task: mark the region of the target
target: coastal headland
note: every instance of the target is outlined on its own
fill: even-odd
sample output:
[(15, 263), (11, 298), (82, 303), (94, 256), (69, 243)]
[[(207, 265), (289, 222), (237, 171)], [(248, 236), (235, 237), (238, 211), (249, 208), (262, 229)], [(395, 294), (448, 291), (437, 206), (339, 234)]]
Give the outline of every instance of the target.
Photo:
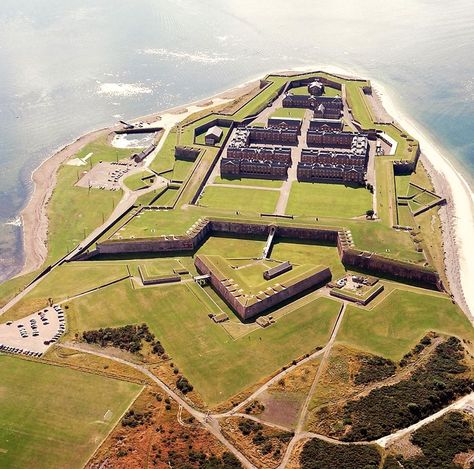
[[(0, 357), (5, 393), (11, 396), (33, 376), (39, 395), (54, 394), (56, 403), (70, 402), (68, 418), (77, 422), (59, 448), (46, 455), (45, 441), (61, 429), (61, 415), (43, 421), (40, 410), (23, 422), (8, 421), (4, 430), (9, 436), (0, 461), (22, 468), (32, 453), (47, 464), (92, 468), (107, 464), (142, 465), (144, 460), (197, 467), (207, 461), (219, 467), (312, 467), (310, 462), (330, 457), (344, 468), (345, 460), (379, 467), (382, 461), (430, 457), (430, 448), (406, 454), (406, 439), (422, 448), (424, 434), (443, 434), (473, 421), (468, 409), (473, 402), (472, 293), (467, 287), (471, 275), (469, 231), (459, 221), (459, 210), (472, 212), (464, 187), (451, 166), (403, 116), (398, 116), (386, 94), (368, 80), (324, 71), (273, 73), (207, 99), (96, 130), (65, 146), (33, 173), (34, 192), (22, 215), (26, 262), (20, 275), (0, 285)], [(440, 450), (447, 461), (465, 457), (461, 444)], [(25, 392), (20, 405), (28, 408), (37, 396)], [(20, 442), (16, 435), (36, 435)], [(94, 402), (95, 388), (103, 397)]]

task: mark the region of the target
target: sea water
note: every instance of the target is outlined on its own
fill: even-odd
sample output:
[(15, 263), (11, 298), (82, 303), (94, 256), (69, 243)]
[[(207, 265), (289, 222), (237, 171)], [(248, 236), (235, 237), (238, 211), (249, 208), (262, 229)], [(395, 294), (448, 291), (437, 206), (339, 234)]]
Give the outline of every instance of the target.
[(474, 59), (474, 5), (469, 1), (413, 0), (381, 1), (373, 0), (334, 0), (330, 2), (266, 0), (139, 0), (134, 2), (118, 0), (1, 0), (0, 9), (0, 281), (18, 272), (23, 260), (21, 228), (17, 217), (32, 192), (31, 172), (58, 148), (88, 131), (125, 119), (164, 109), (206, 97), (273, 70), (296, 68), (335, 66), (381, 83), (399, 108), (426, 131), (451, 159), (472, 185), (474, 170)]

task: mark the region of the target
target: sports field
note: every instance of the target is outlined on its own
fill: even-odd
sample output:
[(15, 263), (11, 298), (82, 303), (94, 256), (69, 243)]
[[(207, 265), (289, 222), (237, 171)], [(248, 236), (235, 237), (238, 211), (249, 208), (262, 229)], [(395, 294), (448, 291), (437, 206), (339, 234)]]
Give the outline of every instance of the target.
[(395, 289), (381, 302), (371, 310), (363, 309), (349, 305), (336, 340), (350, 346), (395, 360), (400, 360), (428, 331), (435, 331), (472, 340), (474, 336), (473, 330), (468, 320), (461, 310), (446, 296), (437, 293), (409, 290)]
[(162, 343), (176, 365), (191, 382), (209, 405), (217, 404), (267, 376), (295, 358), (326, 343), (340, 307), (340, 303), (326, 298), (319, 298), (278, 320), (276, 324), (266, 329), (259, 329), (237, 340), (232, 339), (222, 327), (212, 322), (208, 316), (209, 311), (204, 291), (194, 283), (172, 285), (164, 287), (133, 290), (127, 281), (69, 302), (68, 316), (71, 333), (108, 326), (114, 327), (134, 323), (146, 322), (152, 331)]
[(253, 189), (235, 188), (213, 186), (209, 186), (205, 189), (204, 194), (200, 200), (199, 205), (219, 209), (257, 213), (273, 213), (279, 197), (279, 192), (275, 191)]
[(114, 426), (131, 403), (141, 390), (141, 386), (69, 369), (32, 362), (0, 354), (0, 467), (16, 469), (26, 468), (82, 468), (100, 442)]
[(364, 188), (357, 188), (336, 184), (293, 182), (289, 199), (286, 211), (287, 214), (298, 215), (312, 215), (324, 217), (350, 218), (364, 215), (367, 210), (372, 208), (372, 196), (369, 191)]

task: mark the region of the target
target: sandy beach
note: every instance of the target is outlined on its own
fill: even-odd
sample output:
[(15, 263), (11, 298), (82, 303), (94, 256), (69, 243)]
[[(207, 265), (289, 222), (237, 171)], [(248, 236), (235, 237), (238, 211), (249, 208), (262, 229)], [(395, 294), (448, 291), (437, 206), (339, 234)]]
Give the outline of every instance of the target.
[[(474, 292), (470, 286), (474, 280), (474, 265), (468, 261), (474, 258), (474, 247), (470, 242), (474, 237), (474, 212), (473, 195), (467, 183), (446, 156), (444, 152), (434, 144), (427, 134), (421, 130), (419, 126), (402, 114), (381, 84), (372, 82), (374, 93), (371, 103), (376, 117), (382, 121), (396, 121), (419, 141), (422, 149), (422, 161), (428, 171), (437, 192), (448, 200), (448, 205), (440, 210), (443, 232), (445, 267), (454, 299), (461, 305), (473, 322)], [(25, 263), (20, 275), (37, 269), (43, 264), (47, 254), (47, 203), (55, 186), (57, 170), (62, 163), (76, 153), (83, 147), (104, 133), (112, 132), (114, 126), (88, 133), (60, 150), (41, 164), (33, 173), (34, 191), (28, 204), (21, 213), (24, 237)], [(234, 99), (252, 91), (259, 84), (261, 76), (210, 97), (134, 119), (131, 122), (143, 121), (148, 123), (165, 121), (169, 124), (185, 118), (191, 112), (220, 104), (225, 100)], [(334, 66), (323, 66), (310, 69), (296, 69), (280, 72), (286, 74), (304, 71), (322, 70), (348, 77), (355, 75)]]
[(371, 83), (379, 96), (382, 104), (390, 116), (419, 141), (422, 152), (422, 161), (432, 180), (436, 192), (447, 200), (447, 205), (439, 210), (440, 217), (442, 224), (445, 267), (451, 291), (456, 302), (463, 308), (470, 320), (474, 323), (474, 290), (472, 286), (474, 282), (474, 266), (472, 262), (474, 258), (474, 246), (471, 242), (474, 238), (474, 196), (467, 182), (446, 155), (446, 150), (440, 148), (435, 144), (426, 131), (422, 130), (421, 126), (402, 113), (381, 84)]

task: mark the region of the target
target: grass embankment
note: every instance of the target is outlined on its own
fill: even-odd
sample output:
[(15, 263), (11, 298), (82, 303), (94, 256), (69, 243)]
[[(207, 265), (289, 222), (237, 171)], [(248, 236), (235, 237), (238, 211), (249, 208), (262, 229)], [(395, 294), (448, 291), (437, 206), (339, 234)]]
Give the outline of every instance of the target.
[(472, 340), (474, 336), (472, 328), (469, 321), (458, 306), (454, 305), (447, 296), (435, 292), (409, 291), (401, 287), (392, 291), (385, 299), (369, 310), (352, 306), (348, 306), (337, 340), (343, 344), (397, 361), (401, 359), (427, 332), (432, 331), (453, 335)]
[(125, 282), (69, 302), (68, 315), (71, 334), (77, 331), (89, 330), (107, 326), (116, 327), (128, 324), (146, 322), (151, 330), (162, 343), (176, 365), (195, 387), (210, 406), (223, 401), (272, 373), (285, 364), (316, 347), (325, 345), (339, 310), (339, 303), (322, 297), (280, 319), (268, 329), (259, 329), (237, 340), (232, 340), (222, 327), (212, 322), (207, 315), (211, 312), (206, 302), (199, 299), (205, 293), (195, 284), (170, 286), (148, 289), (134, 290)]
[(0, 356), (1, 391), (2, 411), (0, 415), (0, 466), (7, 468), (44, 468), (59, 467), (78, 468), (83, 467), (94, 451), (97, 445), (114, 426), (141, 389), (139, 385), (101, 377), (97, 375), (75, 371), (61, 367), (51, 366), (6, 356)]

